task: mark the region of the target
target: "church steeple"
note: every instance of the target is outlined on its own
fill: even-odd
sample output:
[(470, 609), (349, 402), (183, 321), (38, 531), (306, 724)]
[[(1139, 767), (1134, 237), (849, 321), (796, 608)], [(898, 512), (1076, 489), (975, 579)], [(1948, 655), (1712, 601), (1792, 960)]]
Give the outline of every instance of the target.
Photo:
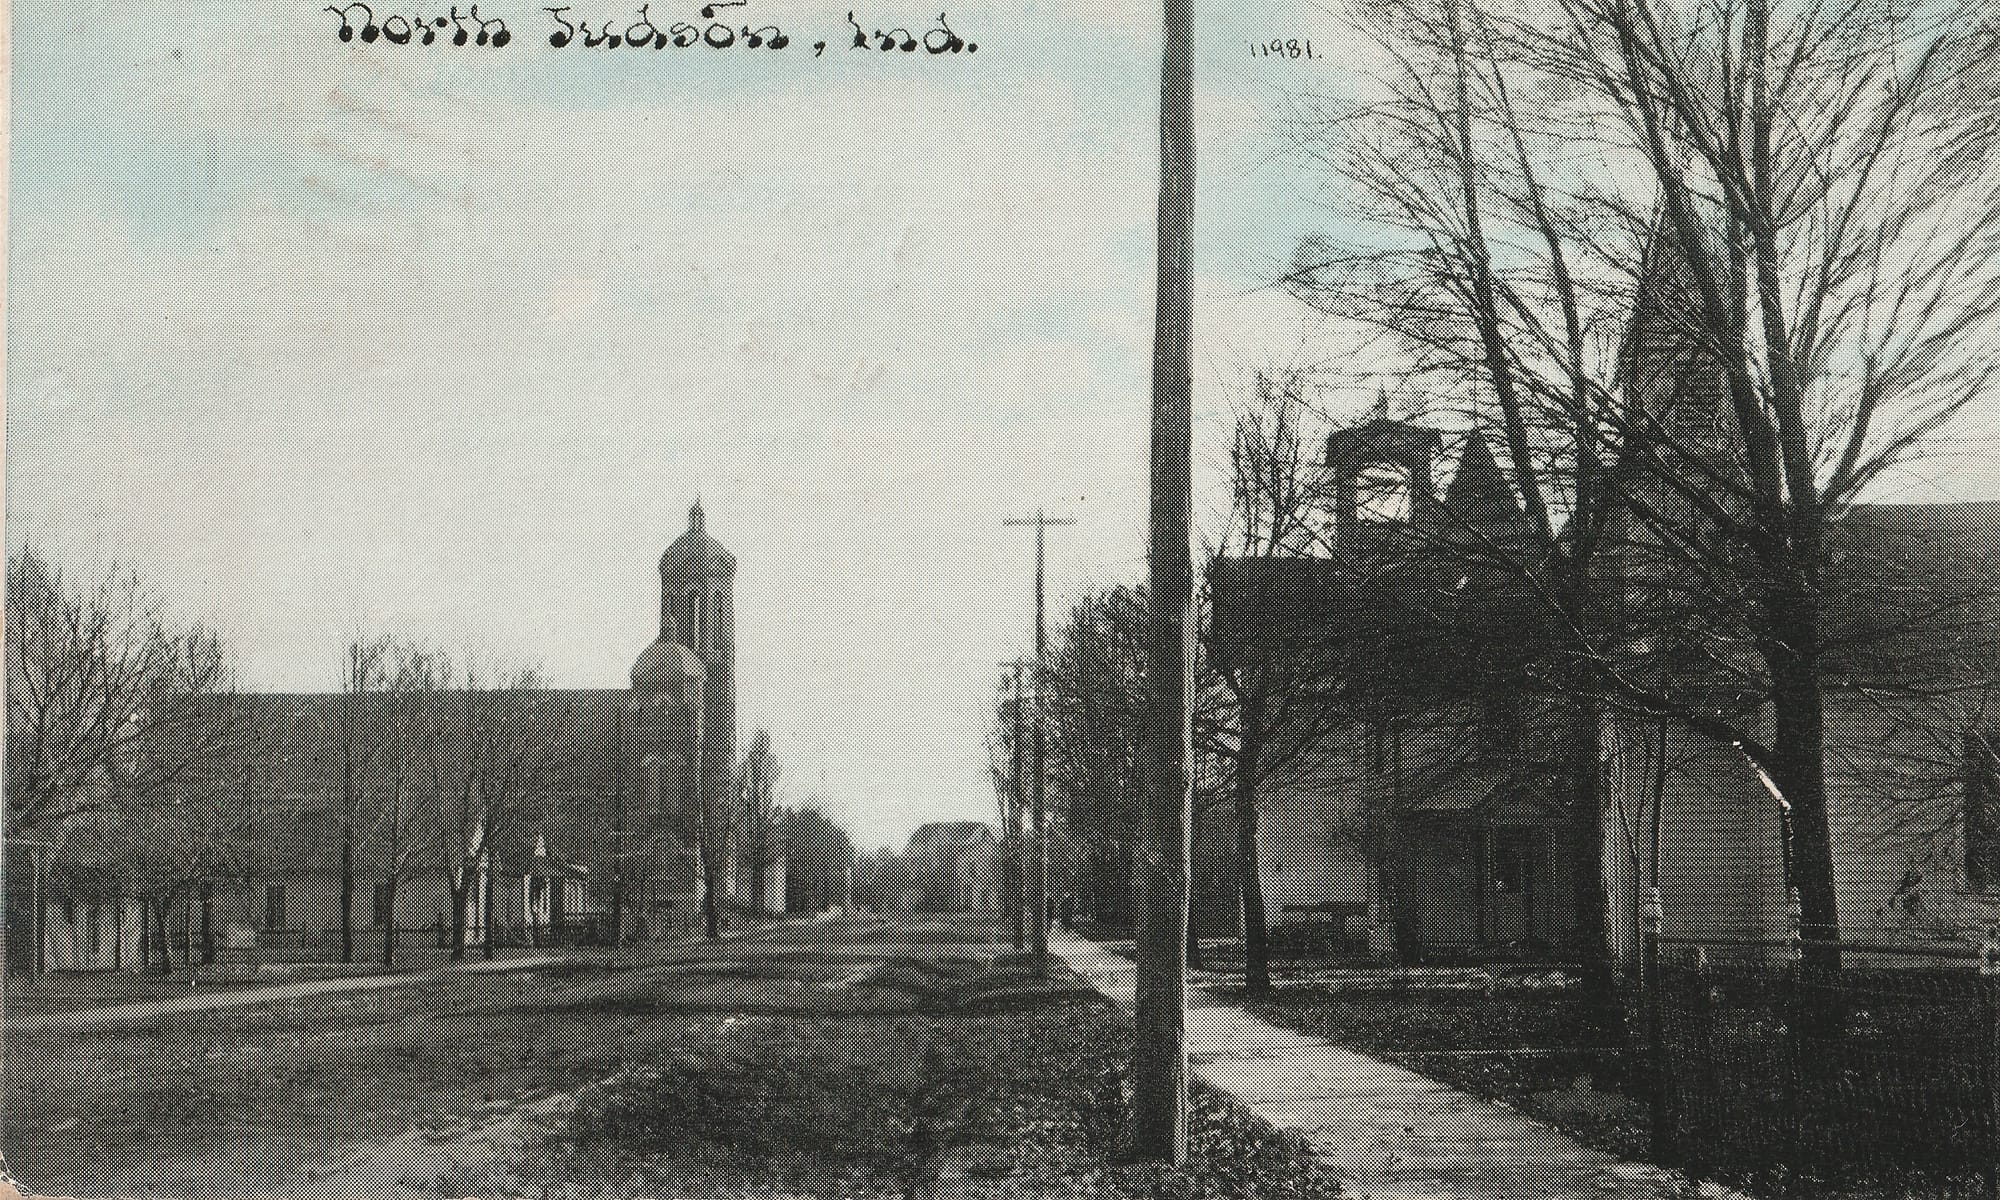
[(1499, 467), (1484, 436), (1476, 429), (1467, 434), (1457, 468), (1444, 500), (1444, 507), (1454, 521), (1471, 525), (1510, 524), (1523, 518), (1522, 506)]

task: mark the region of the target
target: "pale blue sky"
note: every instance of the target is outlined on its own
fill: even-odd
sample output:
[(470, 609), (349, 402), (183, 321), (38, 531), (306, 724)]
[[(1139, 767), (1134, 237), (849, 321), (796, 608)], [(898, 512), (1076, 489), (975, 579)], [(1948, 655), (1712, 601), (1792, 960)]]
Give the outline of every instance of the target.
[[(517, 35), (506, 51), (341, 46), (316, 2), (15, 2), (8, 390), (8, 531), (79, 565), (118, 559), (149, 575), (182, 611), (216, 621), (236, 646), (253, 687), (330, 687), (342, 637), (362, 626), (539, 662), (564, 686), (617, 686), (654, 629), (655, 561), (699, 491), (713, 532), (738, 552), (743, 720), (775, 729), (794, 800), (815, 792), (867, 842), (895, 841), (927, 818), (991, 814), (979, 725), (994, 665), (1029, 645), (1031, 539), (998, 523), (1042, 504), (1082, 519), (1050, 540), (1054, 607), (1087, 586), (1136, 578), (1141, 568), (1157, 113), (1157, 16), (1152, 6), (951, 5), (950, 21), (980, 52), (944, 60), (842, 50), (846, 8), (754, 1), (750, 12), (831, 47), (825, 56), (553, 50), (539, 5), (492, 0)], [(1287, 302), (1256, 290), (1317, 220), (1312, 175), (1274, 155), (1270, 115), (1286, 88), (1340, 85), (1339, 28), (1312, 5), (1270, 0), (1203, 12), (1200, 381), (1209, 424), (1246, 364), (1291, 357), (1298, 334)], [(1251, 57), (1249, 38), (1311, 36), (1322, 58), (1308, 65)], [(879, 14), (928, 29), (926, 8), (885, 4)]]
[[(8, 385), (7, 531), (79, 566), (118, 560), (146, 573), (183, 612), (213, 620), (237, 647), (252, 687), (331, 687), (343, 637), (364, 627), (541, 663), (559, 685), (617, 687), (655, 629), (656, 560), (699, 492), (713, 533), (738, 552), (743, 722), (773, 728), (794, 801), (815, 793), (867, 843), (898, 841), (921, 820), (992, 813), (980, 726), (996, 665), (1029, 647), (1031, 538), (999, 520), (1045, 505), (1082, 522), (1051, 536), (1052, 605), (1142, 572), (1157, 132), (1157, 12), (1151, 4), (951, 4), (950, 21), (980, 52), (941, 59), (842, 50), (845, 7), (752, 0), (751, 13), (832, 45), (825, 55), (553, 50), (539, 4), (482, 0), (517, 33), (507, 50), (341, 45), (314, 0), (14, 0)], [(1291, 89), (1349, 90), (1372, 56), (1313, 0), (1200, 5), (1197, 384), (1202, 458), (1214, 463), (1229, 391), (1253, 368), (1298, 357), (1302, 318), (1263, 286), (1302, 235), (1324, 227), (1323, 179), (1279, 150), (1275, 115)], [(1251, 41), (1311, 37), (1313, 62), (1254, 56)], [(928, 29), (929, 4), (882, 2), (872, 12)], [(692, 5), (653, 5), (656, 21), (694, 14)]]

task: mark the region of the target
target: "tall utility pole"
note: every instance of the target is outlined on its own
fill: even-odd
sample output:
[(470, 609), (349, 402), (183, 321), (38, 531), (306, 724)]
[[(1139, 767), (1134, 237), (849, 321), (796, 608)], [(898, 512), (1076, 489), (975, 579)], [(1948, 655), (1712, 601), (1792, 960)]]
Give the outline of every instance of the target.
[(1188, 1090), (1185, 1039), (1185, 981), (1190, 859), (1191, 672), (1194, 631), (1191, 535), (1192, 477), (1192, 328), (1191, 268), (1195, 165), (1192, 0), (1165, 0), (1161, 113), (1161, 176), (1158, 213), (1158, 262), (1150, 457), (1147, 778), (1138, 833), (1133, 1137), (1137, 1158), (1178, 1165), (1185, 1158)]
[(1046, 783), (1046, 648), (1045, 625), (1045, 531), (1048, 526), (1075, 525), (1073, 517), (1049, 517), (1040, 509), (1033, 518), (1008, 518), (1002, 523), (1009, 526), (1033, 525), (1036, 531), (1034, 696), (1035, 718), (1033, 730), (1033, 837), (1028, 885), (1028, 907), (1032, 917), (1030, 946), (1036, 971), (1047, 974), (1048, 953)]

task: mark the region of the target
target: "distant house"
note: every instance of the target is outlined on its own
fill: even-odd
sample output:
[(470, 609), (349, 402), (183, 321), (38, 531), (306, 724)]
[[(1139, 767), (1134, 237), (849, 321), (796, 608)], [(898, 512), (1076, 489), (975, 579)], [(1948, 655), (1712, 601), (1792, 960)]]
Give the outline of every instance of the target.
[(878, 877), (890, 896), (890, 903), (907, 910), (934, 912), (997, 913), (1000, 909), (1000, 840), (991, 825), (976, 821), (931, 822), (914, 831), (904, 852), (889, 862)]

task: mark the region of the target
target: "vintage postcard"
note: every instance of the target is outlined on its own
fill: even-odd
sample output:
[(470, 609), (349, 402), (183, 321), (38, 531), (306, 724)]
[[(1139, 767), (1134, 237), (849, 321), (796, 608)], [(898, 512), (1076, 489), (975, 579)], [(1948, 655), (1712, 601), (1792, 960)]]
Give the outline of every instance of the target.
[(0, 1191), (63, 1197), (740, 1198), (1995, 1198), (2000, 1175), (2000, 15), (1965, 0), (842, 0), (13, 0), (6, 40), (4, 791), (0, 791)]

